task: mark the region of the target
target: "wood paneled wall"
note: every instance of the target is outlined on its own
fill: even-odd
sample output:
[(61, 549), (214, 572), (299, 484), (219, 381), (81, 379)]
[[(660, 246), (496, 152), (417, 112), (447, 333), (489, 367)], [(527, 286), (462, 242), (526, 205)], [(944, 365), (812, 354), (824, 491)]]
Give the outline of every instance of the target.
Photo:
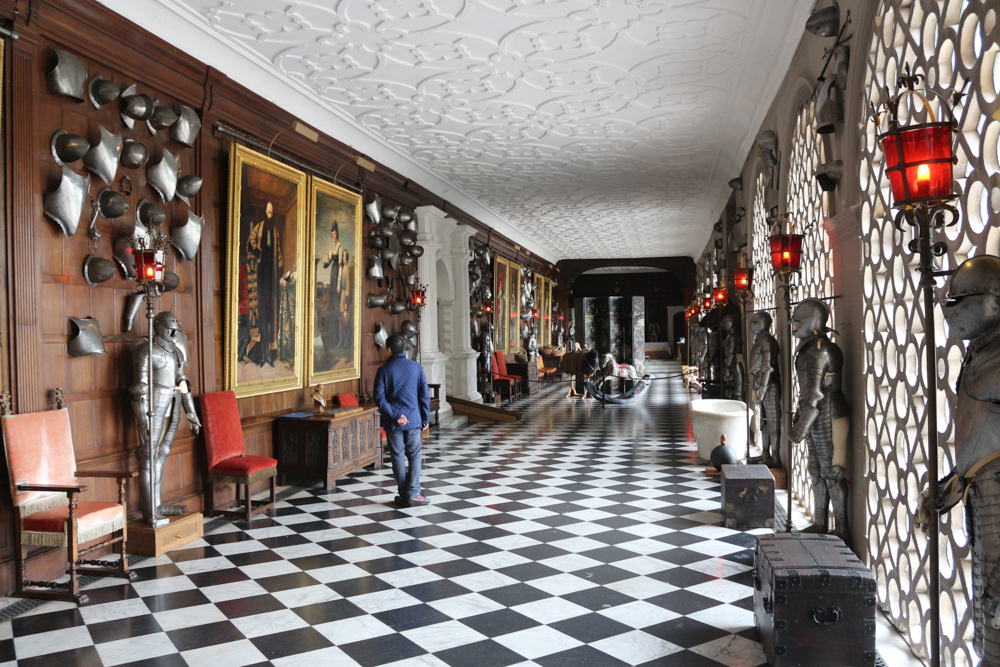
[[(190, 208), (206, 218), (201, 248), (191, 263), (171, 251), (168, 267), (181, 276), (180, 288), (164, 297), (159, 309), (173, 309), (189, 337), (189, 376), (196, 394), (223, 389), (225, 250), (227, 242), (228, 155), (233, 139), (215, 130), (219, 123), (265, 143), (326, 175), (340, 171), (340, 180), (362, 190), (366, 203), (377, 192), (385, 202), (408, 207), (436, 205), (461, 224), (472, 225), (483, 242), (489, 228), (412, 181), (378, 164), (372, 173), (355, 165), (358, 154), (332, 137), (322, 136), (316, 143), (288, 129), (296, 119), (208, 66), (183, 54), (91, 0), (34, 0), (20, 4), (15, 26), (21, 39), (5, 43), (2, 167), (0, 221), (0, 283), (0, 382), (12, 393), (18, 413), (52, 408), (51, 389), (66, 388), (79, 468), (137, 468), (134, 452), (136, 438), (128, 388), (132, 383), (131, 357), (136, 338), (147, 330), (143, 315), (132, 335), (123, 331), (122, 314), (126, 296), (134, 286), (120, 274), (97, 287), (88, 287), (82, 276), (83, 260), (91, 249), (86, 233), (89, 205), (76, 235), (67, 238), (43, 215), (42, 196), (58, 185), (60, 172), (49, 152), (49, 139), (58, 128), (96, 140), (100, 125), (147, 145), (156, 161), (165, 147), (181, 156), (182, 173), (202, 176), (205, 183)], [(119, 118), (117, 101), (99, 110), (50, 93), (45, 82), (53, 46), (77, 55), (92, 76), (98, 73), (123, 87), (132, 83), (164, 104), (184, 104), (197, 110), (204, 125), (193, 149), (171, 141), (164, 131), (154, 138), (142, 123), (129, 131)], [(182, 421), (164, 476), (164, 501), (203, 510), (203, 442)], [(274, 416), (311, 405), (308, 388), (240, 399), (248, 453), (271, 455)], [(376, 322), (383, 321), (391, 334), (410, 313), (390, 317), (389, 312), (362, 306), (362, 378), (326, 386), (327, 395), (369, 390), (375, 370), (386, 356), (372, 342)], [(69, 358), (66, 345), (70, 335), (69, 316), (96, 316), (103, 330), (108, 355)], [(0, 595), (13, 589), (13, 524), (7, 483), (0, 493)], [(145, 168), (130, 171), (120, 167), (118, 176), (129, 175), (133, 189), (128, 220), (141, 198), (155, 199), (145, 180)], [(97, 223), (103, 237), (96, 254), (110, 259), (116, 233), (125, 225), (101, 220)], [(61, 553), (54, 552), (35, 560), (31, 574), (41, 576), (60, 567)], [(113, 480), (92, 480), (86, 498), (114, 498)], [(512, 257), (519, 249), (502, 235), (490, 233), (490, 246)], [(176, 200), (165, 207), (170, 223), (186, 220), (187, 205)], [(355, 293), (364, 301), (370, 291), (386, 291), (366, 277)], [(0, 16), (14, 17), (18, 2), (0, 0)], [(138, 512), (138, 488), (134, 484), (129, 495), (133, 516)], [(90, 191), (96, 195), (103, 185), (95, 175)]]

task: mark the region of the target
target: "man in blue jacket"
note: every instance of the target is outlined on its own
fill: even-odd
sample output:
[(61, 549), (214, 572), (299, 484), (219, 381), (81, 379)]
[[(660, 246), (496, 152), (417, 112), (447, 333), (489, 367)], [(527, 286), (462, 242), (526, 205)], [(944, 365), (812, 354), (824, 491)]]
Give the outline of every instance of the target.
[(394, 501), (401, 506), (427, 505), (429, 501), (421, 493), (419, 478), (421, 470), (421, 431), (429, 427), (429, 389), (423, 369), (420, 364), (407, 359), (404, 355), (406, 344), (402, 336), (397, 334), (389, 337), (387, 343), (392, 356), (377, 370), (374, 382), (374, 400), (380, 411), (388, 445), (391, 452), (393, 473), (398, 485), (398, 494)]

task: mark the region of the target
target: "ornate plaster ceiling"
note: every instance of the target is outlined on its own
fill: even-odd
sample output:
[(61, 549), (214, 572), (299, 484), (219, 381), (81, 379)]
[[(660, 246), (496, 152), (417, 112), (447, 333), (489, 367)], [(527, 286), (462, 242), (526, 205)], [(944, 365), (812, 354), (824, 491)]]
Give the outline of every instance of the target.
[[(513, 239), (551, 259), (698, 255), (729, 195), (726, 180), (737, 173), (800, 38), (811, 0), (334, 0), (311, 2), (272, 0), (103, 0), (107, 5), (342, 140), (417, 181), (504, 232), (513, 225)], [(303, 95), (326, 113), (306, 112), (300, 102)]]

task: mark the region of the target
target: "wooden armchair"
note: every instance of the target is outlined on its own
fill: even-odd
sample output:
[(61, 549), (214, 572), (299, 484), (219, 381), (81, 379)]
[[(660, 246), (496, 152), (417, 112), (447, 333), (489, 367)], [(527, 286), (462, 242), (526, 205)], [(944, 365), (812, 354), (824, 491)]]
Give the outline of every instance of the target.
[(558, 367), (549, 367), (545, 366), (541, 355), (536, 356), (536, 361), (538, 372), (538, 376), (539, 380), (549, 381), (553, 380), (553, 376), (557, 375), (560, 371)]
[[(15, 558), (17, 582), (15, 596), (86, 603), (89, 597), (79, 591), (79, 575), (115, 576), (133, 580), (136, 574), (128, 570), (126, 548), (127, 509), (125, 491), (127, 480), (137, 476), (136, 472), (114, 471), (77, 471), (68, 411), (61, 407), (57, 410), (19, 415), (4, 414), (1, 420), (15, 516)], [(69, 580), (64, 583), (28, 580), (26, 572), (27, 555), (25, 549), (30, 546), (66, 548)], [(88, 489), (78, 481), (85, 477), (118, 479), (118, 502), (78, 501), (78, 496)], [(109, 547), (121, 556), (117, 561), (85, 560), (84, 556)], [(96, 543), (83, 547), (87, 543), (101, 539)]]
[[(212, 516), (219, 514), (249, 521), (256, 515), (274, 508), (276, 500), (276, 488), (277, 460), (273, 458), (246, 454), (241, 421), (235, 393), (231, 390), (200, 395), (200, 402), (207, 454), (208, 471), (207, 498), (206, 507)], [(236, 484), (235, 499), (233, 506), (225, 508), (216, 508), (215, 495), (215, 485), (220, 482)], [(254, 506), (251, 496), (250, 484), (270, 478), (270, 501)], [(245, 502), (241, 500), (241, 485), (245, 491)]]

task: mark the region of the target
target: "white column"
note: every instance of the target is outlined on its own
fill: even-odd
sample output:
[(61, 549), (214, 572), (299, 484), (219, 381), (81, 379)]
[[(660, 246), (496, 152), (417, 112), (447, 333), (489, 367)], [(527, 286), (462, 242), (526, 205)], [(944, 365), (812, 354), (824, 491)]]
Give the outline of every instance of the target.
[(478, 353), (471, 348), (471, 320), (468, 271), (470, 258), (469, 239), (475, 234), (475, 230), (466, 225), (457, 225), (450, 233), (450, 256), (455, 292), (455, 300), (451, 310), (452, 323), (451, 332), (451, 347), (448, 351), (452, 394), (458, 398), (478, 402), (482, 402), (482, 397), (478, 390), (476, 373)]
[(418, 242), (424, 249), (424, 254), (417, 259), (418, 282), (427, 285), (427, 294), (419, 325), (419, 360), (424, 369), (428, 383), (441, 385), (440, 396), (441, 401), (439, 414), (442, 418), (452, 414), (452, 409), (446, 400), (448, 389), (446, 378), (448, 358), (438, 347), (438, 287), (436, 283), (436, 264), (440, 253), (446, 245), (442, 241), (442, 235), (446, 235), (447, 227), (454, 223), (445, 219), (445, 213), (435, 207), (417, 207), (416, 212), (418, 223)]

